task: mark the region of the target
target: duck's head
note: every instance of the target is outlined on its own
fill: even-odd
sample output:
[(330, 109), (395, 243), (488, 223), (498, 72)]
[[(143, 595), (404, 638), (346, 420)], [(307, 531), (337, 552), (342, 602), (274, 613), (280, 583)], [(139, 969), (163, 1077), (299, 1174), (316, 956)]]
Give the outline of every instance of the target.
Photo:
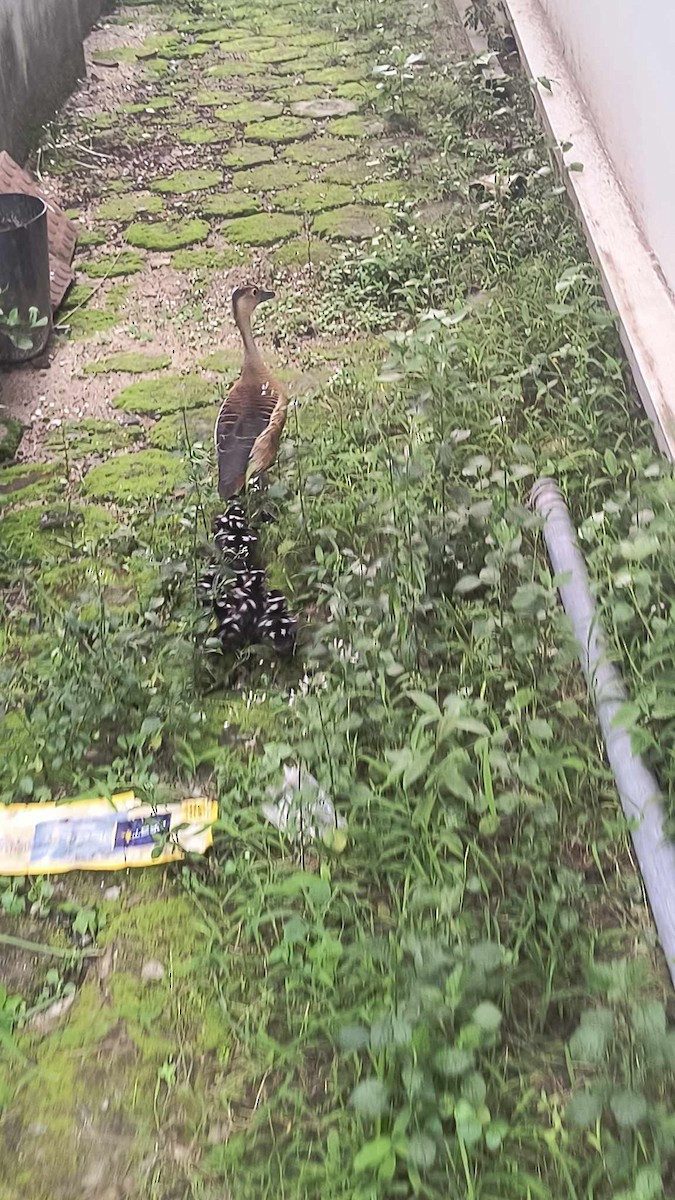
[(246, 285), (235, 290), (232, 297), (232, 303), (235, 320), (239, 325), (242, 318), (249, 319), (259, 304), (274, 298), (275, 292), (265, 290), (255, 285)]

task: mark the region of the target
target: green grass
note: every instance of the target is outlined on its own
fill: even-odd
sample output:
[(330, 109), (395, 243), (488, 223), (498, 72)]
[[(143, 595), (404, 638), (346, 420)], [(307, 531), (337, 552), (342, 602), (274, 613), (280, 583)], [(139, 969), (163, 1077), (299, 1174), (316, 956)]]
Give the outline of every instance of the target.
[[(396, 201), (375, 240), (340, 246), (310, 274), (288, 256), (263, 328), (319, 385), (296, 400), (265, 501), (277, 519), (261, 528), (262, 552), (271, 578), (302, 617), (298, 653), (289, 664), (253, 651), (232, 659), (204, 653), (207, 619), (195, 599), (194, 580), (210, 557), (210, 518), (218, 508), (207, 436), (218, 385), (158, 370), (114, 400), (116, 409), (141, 416), (130, 434), (70, 423), (46, 445), (55, 468), (5, 470), (8, 537), (0, 537), (1, 798), (49, 799), (125, 784), (148, 796), (206, 790), (221, 802), (214, 855), (171, 874), (138, 873), (117, 901), (101, 902), (100, 881), (68, 880), (68, 903), (31, 881), (0, 881), (1, 929), (76, 947), (79, 928), (118, 948), (110, 979), (98, 986), (75, 969), (0, 991), (0, 1099), (11, 1131), (44, 1127), (55, 1152), (22, 1155), (21, 1193), (39, 1200), (82, 1191), (81, 1112), (86, 1099), (98, 1152), (116, 1181), (122, 1170), (103, 1134), (106, 1121), (119, 1130), (126, 1192), (143, 1200), (317, 1200), (653, 1200), (673, 1194), (675, 1164), (673, 1012), (626, 830), (527, 492), (538, 474), (555, 474), (568, 498), (632, 692), (626, 716), (668, 790), (673, 770), (673, 481), (633, 394), (612, 319), (533, 116), (527, 80), (515, 78), (509, 105), (465, 65), (434, 58), (440, 14), (358, 0), (344, 12), (266, 1), (246, 10), (215, 0), (179, 19), (161, 2), (155, 8), (182, 46), (178, 82), (194, 95), (219, 68), (220, 40), (198, 37), (232, 25), (263, 65), (256, 101), (274, 98), (276, 73), (301, 34), (325, 33), (326, 65), (306, 72), (329, 91), (390, 60), (400, 73), (376, 95), (383, 145), (313, 138), (277, 151), (341, 186), (373, 176), (370, 202)], [(317, 841), (296, 840), (272, 828), (261, 811), (288, 764), (314, 775), (348, 825)], [(61, 994), (70, 981), (78, 988), (69, 1023), (40, 1042), (25, 1026), (30, 1007)], [(207, 283), (195, 285), (194, 312), (221, 328), (208, 288), (222, 296), (223, 250), (196, 251)], [(522, 196), (474, 195), (472, 179), (520, 170), (527, 181)], [(186, 337), (202, 367), (229, 363), (229, 347)], [(47, 493), (72, 519), (45, 533), (35, 510)], [(156, 992), (139, 985), (144, 958), (160, 957), (167, 974)], [(189, 160), (196, 172), (218, 169), (223, 151), (204, 143)], [(18, 1186), (10, 1149), (0, 1160), (0, 1191)], [(399, 63), (425, 48), (430, 61), (409, 80)], [(31, 1071), (16, 1084), (11, 1048), (27, 1053)], [(420, 219), (409, 195), (430, 195), (439, 206)], [(292, 31), (257, 41), (277, 15)], [(253, 193), (267, 188), (264, 165), (250, 173)], [(241, 248), (243, 265), (260, 267), (261, 251)], [(316, 236), (307, 228), (302, 258), (311, 258)], [(262, 216), (228, 223), (249, 231)], [(166, 116), (147, 116), (159, 134)]]

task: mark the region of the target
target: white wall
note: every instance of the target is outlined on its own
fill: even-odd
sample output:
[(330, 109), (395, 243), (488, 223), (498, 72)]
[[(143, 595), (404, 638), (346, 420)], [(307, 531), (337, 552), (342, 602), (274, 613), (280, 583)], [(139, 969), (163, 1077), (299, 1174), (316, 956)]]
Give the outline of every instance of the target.
[(675, 0), (538, 0), (561, 43), (569, 65), (586, 100), (603, 143), (630, 200), (631, 205), (671, 289), (675, 295)]

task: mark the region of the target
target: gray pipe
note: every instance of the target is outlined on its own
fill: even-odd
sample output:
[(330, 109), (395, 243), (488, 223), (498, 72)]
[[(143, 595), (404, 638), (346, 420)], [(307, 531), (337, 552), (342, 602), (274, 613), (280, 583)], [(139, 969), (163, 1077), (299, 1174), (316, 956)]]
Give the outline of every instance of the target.
[(544, 517), (543, 533), (564, 609), (571, 621), (579, 647), (579, 657), (597, 715), (624, 812), (631, 825), (634, 849), (672, 981), (675, 986), (675, 846), (666, 839), (660, 794), (657, 782), (640, 757), (634, 754), (629, 733), (615, 723), (619, 707), (626, 702), (626, 693), (620, 675), (608, 659), (605, 640), (589, 585), (589, 578), (567, 507), (555, 481), (543, 477), (535, 483), (530, 496), (530, 505)]

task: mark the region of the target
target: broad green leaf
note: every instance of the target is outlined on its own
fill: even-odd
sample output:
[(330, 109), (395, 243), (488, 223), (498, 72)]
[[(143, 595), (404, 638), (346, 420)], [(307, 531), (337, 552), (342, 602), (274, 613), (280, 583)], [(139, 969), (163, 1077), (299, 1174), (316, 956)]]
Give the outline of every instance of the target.
[(424, 1170), (432, 1167), (436, 1158), (437, 1149), (436, 1145), (432, 1139), (422, 1134), (413, 1134), (408, 1141), (408, 1159), (420, 1170)]
[(457, 1136), (468, 1146), (475, 1144), (482, 1137), (482, 1125), (472, 1106), (466, 1100), (461, 1100), (456, 1104), (454, 1113)]
[(500, 1026), (502, 1019), (502, 1015), (499, 1009), (491, 1002), (486, 1001), (479, 1004), (474, 1010), (472, 1016), (473, 1022), (486, 1032), (495, 1032)]
[(545, 610), (548, 598), (548, 594), (542, 586), (533, 582), (518, 587), (512, 601), (512, 608), (518, 613), (524, 615), (534, 615)]
[(369, 1030), (363, 1026), (357, 1025), (350, 1025), (342, 1028), (338, 1035), (338, 1043), (343, 1050), (347, 1052), (354, 1052), (366, 1048), (369, 1044), (370, 1037)]
[(470, 949), (470, 958), (474, 966), (485, 972), (492, 972), (502, 965), (504, 961), (504, 952), (501, 946), (497, 943), (487, 941), (483, 941)]
[(412, 701), (422, 712), (437, 719), (441, 718), (441, 710), (435, 699), (427, 693), (416, 691), (405, 692), (406, 697)]
[(294, 916), (287, 921), (284, 926), (283, 939), (286, 943), (293, 945), (301, 942), (305, 940), (308, 929), (307, 923), (300, 916)]
[(631, 1023), (634, 1031), (638, 1036), (650, 1038), (664, 1036), (666, 1032), (666, 1015), (665, 1006), (661, 1003), (656, 1001), (640, 1006), (633, 1006), (631, 1013)]
[(468, 804), (473, 804), (473, 792), (459, 766), (467, 760), (462, 751), (453, 751), (442, 759), (435, 769), (434, 779), (452, 795)]
[(391, 1138), (382, 1136), (376, 1138), (364, 1144), (355, 1157), (353, 1165), (355, 1172), (360, 1173), (367, 1170), (376, 1170), (388, 1157), (391, 1151)]
[(647, 1166), (638, 1171), (635, 1181), (633, 1192), (634, 1200), (659, 1200), (663, 1195), (663, 1181), (661, 1173), (657, 1167)]
[(447, 1077), (457, 1077), (462, 1075), (472, 1068), (474, 1060), (473, 1052), (459, 1047), (446, 1047), (437, 1053), (434, 1060), (435, 1067), (441, 1074)]
[(498, 1120), (490, 1123), (484, 1133), (485, 1141), (486, 1145), (489, 1150), (494, 1152), (500, 1148), (508, 1132), (509, 1127), (507, 1122)]
[(388, 1091), (382, 1082), (374, 1078), (370, 1078), (357, 1085), (350, 1098), (351, 1105), (360, 1116), (373, 1119), (383, 1114), (388, 1106)]
[(610, 1010), (598, 1008), (582, 1012), (580, 1025), (572, 1036), (569, 1043), (571, 1055), (579, 1061), (592, 1063), (602, 1061), (614, 1028), (614, 1017)]
[(403, 774), (402, 781), (404, 789), (410, 788), (427, 770), (435, 753), (435, 748), (432, 747), (427, 750), (414, 755), (411, 761), (406, 768)]
[(626, 561), (641, 562), (655, 554), (659, 549), (660, 543), (657, 537), (644, 531), (638, 531), (635, 536), (620, 543), (619, 548), (621, 555)]
[(635, 1128), (644, 1120), (647, 1114), (647, 1102), (644, 1095), (627, 1089), (613, 1094), (610, 1101), (610, 1106), (618, 1125), (624, 1128)]
[(536, 718), (529, 721), (528, 729), (531, 735), (541, 741), (548, 741), (552, 739), (553, 735), (553, 731), (552, 727), (548, 721)]
[(382, 1020), (374, 1023), (371, 1028), (370, 1039), (371, 1050), (378, 1051), (389, 1046), (400, 1046), (411, 1045), (413, 1031), (409, 1022), (399, 1017), (387, 1017)]
[(462, 1096), (476, 1109), (480, 1108), (483, 1104), (485, 1100), (487, 1090), (484, 1078), (478, 1071), (469, 1073), (463, 1078), (461, 1086)]
[(593, 1126), (600, 1115), (602, 1110), (602, 1102), (600, 1097), (591, 1091), (581, 1091), (573, 1094), (566, 1108), (566, 1118), (575, 1127), (584, 1129)]
[(461, 596), (475, 591), (483, 586), (482, 582), (476, 575), (468, 574), (461, 578), (455, 585), (453, 590), (455, 594)]

